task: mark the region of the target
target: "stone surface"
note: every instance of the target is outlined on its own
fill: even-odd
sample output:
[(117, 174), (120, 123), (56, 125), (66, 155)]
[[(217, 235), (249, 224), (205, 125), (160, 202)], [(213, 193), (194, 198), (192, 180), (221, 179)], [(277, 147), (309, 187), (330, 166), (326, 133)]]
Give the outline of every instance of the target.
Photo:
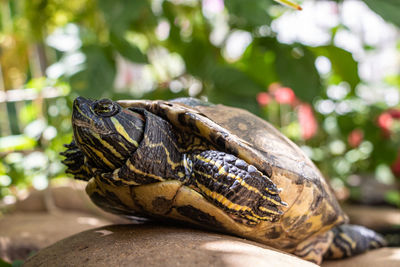
[(366, 267), (400, 267), (400, 248), (382, 248), (374, 250), (368, 252), (357, 256), (345, 259), (336, 261), (327, 261), (323, 262), (322, 267), (361, 267), (359, 266)]
[(350, 205), (346, 205), (342, 208), (348, 216), (352, 224), (359, 224), (375, 230), (385, 230), (394, 228), (400, 226), (400, 209), (384, 206), (372, 206)]
[(26, 261), (24, 266), (208, 266), (311, 266), (318, 266), (294, 256), (277, 251), (261, 244), (235, 237), (209, 232), (181, 227), (167, 226), (161, 226), (147, 223), (140, 225), (113, 225), (90, 230), (75, 235), (54, 244), (40, 251)]
[(88, 196), (85, 191), (86, 183), (87, 182), (70, 179), (60, 179), (52, 182), (50, 188), (41, 191), (35, 190), (31, 190), (27, 196), (23, 199), (18, 200), (9, 210), (16, 212), (50, 212), (59, 210), (60, 213), (65, 210), (70, 211), (86, 213), (97, 217), (101, 217), (114, 223), (128, 223), (129, 221), (121, 217), (106, 212), (95, 206)]
[(54, 214), (44, 213), (22, 213), (8, 214), (0, 219), (0, 258), (7, 261), (11, 262), (17, 259), (26, 259), (31, 253), (69, 236), (88, 229), (110, 224), (112, 222), (102, 219), (96, 218), (85, 213), (69, 212), (63, 212)]

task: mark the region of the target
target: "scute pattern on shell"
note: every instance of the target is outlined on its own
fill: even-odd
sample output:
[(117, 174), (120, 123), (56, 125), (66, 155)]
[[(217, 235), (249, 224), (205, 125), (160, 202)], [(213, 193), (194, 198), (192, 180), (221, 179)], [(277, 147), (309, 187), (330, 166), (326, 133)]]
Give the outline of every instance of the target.
[(335, 226), (346, 222), (347, 218), (339, 206), (331, 189), (319, 171), (298, 147), (267, 122), (244, 110), (220, 105), (204, 105), (199, 101), (182, 100), (173, 102), (163, 101), (119, 101), (121, 105), (125, 107), (133, 106), (143, 108), (163, 118), (173, 124), (176, 128), (199, 136), (208, 140), (218, 149), (234, 155), (255, 166), (266, 175), (271, 178), (278, 187), (282, 188), (281, 197), (289, 206), (283, 208), (284, 214), (278, 222), (263, 222), (252, 228), (244, 225), (222, 224), (230, 231), (249, 236), (253, 239), (290, 252), (301, 242), (313, 235), (327, 231)]

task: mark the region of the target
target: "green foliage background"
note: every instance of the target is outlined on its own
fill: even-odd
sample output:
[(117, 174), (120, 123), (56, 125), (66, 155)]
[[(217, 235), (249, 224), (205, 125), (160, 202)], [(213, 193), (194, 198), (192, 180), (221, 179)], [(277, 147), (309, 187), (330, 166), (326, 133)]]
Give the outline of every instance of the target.
[[(108, 97), (113, 99), (134, 98), (166, 99), (182, 96), (206, 97), (209, 101), (245, 108), (270, 120), (286, 134), (304, 148), (327, 176), (336, 184), (335, 189), (350, 188), (348, 177), (354, 173), (376, 173), (378, 177), (384, 176), (386, 183), (396, 183), (389, 167), (395, 159), (399, 146), (399, 127), (394, 127), (392, 136), (384, 138), (376, 122), (377, 116), (389, 108), (385, 103), (364, 104), (354, 91), (360, 84), (369, 85), (360, 79), (357, 62), (351, 53), (335, 45), (333, 41), (338, 28), (346, 26), (340, 25), (331, 29), (332, 40), (329, 44), (321, 46), (310, 46), (302, 43), (286, 44), (280, 42), (270, 24), (285, 12), (297, 12), (282, 6), (271, 0), (226, 0), (222, 11), (227, 19), (228, 32), (245, 31), (252, 36), (251, 42), (238, 60), (229, 60), (224, 55), (225, 40), (220, 44), (214, 44), (209, 40), (217, 22), (215, 17), (205, 15), (201, 1), (192, 0), (188, 1), (76, 0), (65, 1), (55, 0), (3, 0), (1, 4), (1, 45), (4, 51), (0, 58), (5, 90), (17, 87), (34, 88), (40, 93), (48, 87), (61, 87), (62, 97), (38, 101), (26, 101), (22, 107), (11, 103), (7, 103), (8, 121), (18, 121), (11, 124), (11, 132), (0, 139), (1, 160), (0, 165), (0, 197), (13, 194), (36, 180), (63, 176), (63, 169), (59, 162), (58, 152), (62, 150), (62, 144), (70, 142), (71, 134), (69, 119), (72, 100), (79, 95), (94, 98)], [(320, 100), (329, 99), (325, 91), (330, 85), (347, 84), (350, 89), (344, 99), (334, 100), (339, 104), (342, 100), (363, 107), (344, 114), (316, 114), (320, 129), (317, 135), (309, 140), (303, 140), (300, 135), (298, 122), (293, 108), (272, 104), (267, 107), (260, 107), (255, 97), (276, 82), (291, 88), (301, 101), (316, 104)], [(114, 88), (118, 72), (118, 61), (120, 57), (145, 69), (153, 82), (150, 88), (139, 90), (140, 84), (125, 88)], [(390, 23), (400, 28), (400, 3), (396, 0), (364, 0), (368, 7)], [(61, 50), (50, 43), (48, 38), (56, 32), (68, 33), (71, 26), (80, 43), (72, 50)], [(364, 130), (364, 142), (354, 149), (347, 144), (347, 137), (356, 127)], [(332, 69), (328, 75), (321, 75), (315, 66), (315, 61), (320, 55), (330, 59)], [(45, 69), (57, 63), (64, 67), (56, 79), (46, 77)], [(26, 164), (33, 149), (36, 157), (43, 158), (42, 165)], [(392, 86), (400, 87), (400, 73), (383, 81)], [(395, 204), (400, 202), (400, 194), (390, 191), (388, 201)], [(167, 25), (169, 31), (165, 39), (156, 34), (161, 25)], [(67, 58), (76, 54), (84, 59), (67, 66)], [(32, 133), (28, 126), (38, 122), (42, 123), (37, 132)], [(178, 80), (182, 88), (170, 91), (170, 84)], [(345, 146), (341, 151), (331, 152), (334, 145)], [(41, 60), (35, 66), (32, 49)], [(172, 61), (184, 66), (183, 70), (176, 70)], [(357, 190), (350, 189), (350, 196), (357, 199)], [(55, 130), (57, 135), (46, 134)], [(342, 1), (334, 1), (340, 7)], [(364, 47), (371, 50), (375, 47)]]

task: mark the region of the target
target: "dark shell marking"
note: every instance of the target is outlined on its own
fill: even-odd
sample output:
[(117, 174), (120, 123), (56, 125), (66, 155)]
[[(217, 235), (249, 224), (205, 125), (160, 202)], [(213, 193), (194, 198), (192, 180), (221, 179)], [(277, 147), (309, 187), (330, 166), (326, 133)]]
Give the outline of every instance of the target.
[(177, 212), (183, 216), (188, 218), (194, 221), (195, 222), (205, 226), (212, 226), (216, 228), (216, 229), (223, 230), (224, 228), (222, 224), (213, 216), (207, 213), (206, 213), (199, 209), (190, 205), (185, 205), (187, 206), (182, 206), (176, 207)]
[(166, 214), (170, 213), (171, 209), (172, 209), (174, 200), (171, 200), (164, 197), (156, 197), (152, 202), (153, 210), (158, 214)]

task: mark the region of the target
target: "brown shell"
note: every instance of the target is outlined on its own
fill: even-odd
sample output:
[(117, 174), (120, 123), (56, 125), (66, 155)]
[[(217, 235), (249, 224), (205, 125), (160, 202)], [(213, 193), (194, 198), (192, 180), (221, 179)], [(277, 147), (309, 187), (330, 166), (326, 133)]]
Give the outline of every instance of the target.
[(140, 100), (136, 101), (129, 100), (117, 102), (125, 107), (141, 107), (166, 119), (176, 127), (207, 139), (219, 149), (236, 155), (256, 167), (270, 177), (277, 186), (283, 190), (280, 194), (282, 200), (288, 204), (281, 219), (275, 223), (267, 222), (260, 223), (255, 229), (244, 229), (240, 231), (246, 236), (249, 231), (255, 231), (259, 233), (251, 238), (291, 252), (301, 242), (313, 235), (324, 232), (335, 226), (346, 222), (347, 218), (341, 209), (332, 191), (320, 172), (300, 148), (282, 134), (269, 123), (249, 112), (241, 109), (220, 105), (202, 105), (198, 102), (182, 101), (190, 106), (177, 102)]

